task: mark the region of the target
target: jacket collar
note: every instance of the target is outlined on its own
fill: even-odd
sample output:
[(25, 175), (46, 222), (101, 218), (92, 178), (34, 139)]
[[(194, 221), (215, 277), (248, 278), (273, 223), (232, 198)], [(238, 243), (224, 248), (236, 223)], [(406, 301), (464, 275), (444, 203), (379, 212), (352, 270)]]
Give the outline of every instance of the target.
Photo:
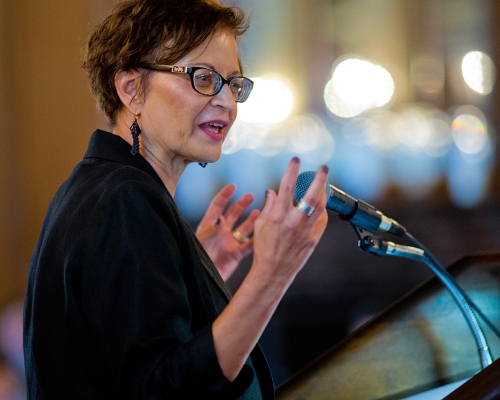
[(151, 165), (140, 154), (132, 155), (130, 152), (132, 146), (119, 136), (99, 129), (92, 134), (87, 151), (84, 156), (84, 159), (97, 158), (126, 164), (142, 170), (152, 176), (160, 185), (166, 189), (165, 185)]
[(173, 204), (176, 211), (183, 222), (189, 229), (192, 233), (192, 236), (205, 269), (228, 300), (231, 298), (231, 294), (223, 280), (203, 247), (188, 224), (183, 219), (175, 204), (175, 202), (158, 175), (150, 164), (140, 154), (132, 155), (130, 151), (132, 146), (118, 135), (98, 129), (92, 134), (87, 151), (84, 156), (84, 159), (102, 159), (120, 163), (137, 168), (151, 175), (164, 189)]

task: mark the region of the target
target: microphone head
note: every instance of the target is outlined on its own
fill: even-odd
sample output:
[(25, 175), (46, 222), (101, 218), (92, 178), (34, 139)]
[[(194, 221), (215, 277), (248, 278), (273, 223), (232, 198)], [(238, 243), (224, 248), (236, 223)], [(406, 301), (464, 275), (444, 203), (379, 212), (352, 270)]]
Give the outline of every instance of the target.
[[(316, 172), (314, 171), (307, 171), (299, 174), (297, 180), (294, 192), (294, 198), (296, 202), (299, 202), (304, 196), (307, 190), (311, 184), (314, 179)], [(326, 196), (327, 202), (330, 197), (331, 193), (330, 185), (327, 180), (325, 189), (326, 191)]]

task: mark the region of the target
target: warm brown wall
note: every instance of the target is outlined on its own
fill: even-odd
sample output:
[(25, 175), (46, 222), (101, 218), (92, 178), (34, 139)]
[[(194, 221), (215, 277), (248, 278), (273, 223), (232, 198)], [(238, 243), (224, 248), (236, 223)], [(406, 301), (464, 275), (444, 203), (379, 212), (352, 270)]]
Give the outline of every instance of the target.
[[(7, 275), (5, 269), (7, 262), (7, 237), (8, 237), (6, 216), (7, 206), (7, 176), (6, 172), (7, 168), (6, 155), (4, 150), (0, 156), (0, 283), (0, 298), (5, 298), (6, 286), (3, 282), (7, 282)], [(6, 105), (6, 81), (4, 78), (5, 74), (6, 46), (5, 47), (7, 29), (6, 28), (6, 20), (7, 8), (5, 2), (0, 2), (0, 149), (5, 149), (6, 123), (7, 114)]]
[(0, 196), (0, 307), (9, 300), (23, 295), (30, 256), (38, 235), (48, 204), (57, 189), (83, 155), (89, 137), (96, 124), (96, 112), (93, 99), (88, 89), (85, 74), (81, 67), (81, 50), (91, 29), (93, 15), (91, 2), (78, 0), (2, 0), (0, 4)]

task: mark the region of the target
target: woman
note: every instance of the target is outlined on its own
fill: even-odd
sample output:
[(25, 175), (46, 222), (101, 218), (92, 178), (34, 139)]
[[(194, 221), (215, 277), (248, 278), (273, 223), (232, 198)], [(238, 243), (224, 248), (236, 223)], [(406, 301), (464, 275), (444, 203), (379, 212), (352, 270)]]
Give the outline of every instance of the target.
[[(289, 164), (277, 193), (268, 189), (262, 213), (254, 210), (233, 234), (233, 223), (250, 204), (252, 196), (246, 195), (221, 215), (235, 187), (229, 185), (216, 196), (195, 236), (181, 217), (173, 200), (176, 184), (189, 162), (212, 163), (220, 157), (222, 143), (235, 119), (238, 103), (247, 99), (253, 83), (242, 76), (236, 41), (247, 27), (241, 10), (224, 6), (213, 0), (131, 0), (120, 3), (90, 37), (85, 65), (94, 92), (109, 121), (112, 132), (95, 131), (84, 158), (56, 194), (50, 206), (31, 262), (25, 306), (25, 353), (29, 398), (47, 399), (268, 399), (274, 396), (271, 378), (257, 342), (283, 295), (321, 238), (327, 221), (324, 189), (328, 167), (322, 166), (301, 204), (293, 206), (292, 193), (300, 163), (296, 157)], [(253, 248), (254, 257), (251, 269), (232, 299), (223, 281)]]

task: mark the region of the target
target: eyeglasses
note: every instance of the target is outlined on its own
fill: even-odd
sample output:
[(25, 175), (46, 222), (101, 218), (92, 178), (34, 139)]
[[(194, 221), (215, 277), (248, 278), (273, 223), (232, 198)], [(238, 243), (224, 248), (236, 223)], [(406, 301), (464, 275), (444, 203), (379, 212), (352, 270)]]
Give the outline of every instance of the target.
[(224, 84), (228, 84), (236, 102), (242, 103), (247, 100), (253, 87), (253, 81), (245, 77), (239, 76), (235, 76), (228, 79), (223, 78), (218, 72), (212, 69), (201, 67), (196, 67), (174, 66), (158, 64), (144, 64), (142, 67), (147, 69), (175, 73), (189, 74), (191, 79), (191, 83), (194, 90), (201, 94), (208, 96), (213, 96), (217, 94), (221, 91)]

